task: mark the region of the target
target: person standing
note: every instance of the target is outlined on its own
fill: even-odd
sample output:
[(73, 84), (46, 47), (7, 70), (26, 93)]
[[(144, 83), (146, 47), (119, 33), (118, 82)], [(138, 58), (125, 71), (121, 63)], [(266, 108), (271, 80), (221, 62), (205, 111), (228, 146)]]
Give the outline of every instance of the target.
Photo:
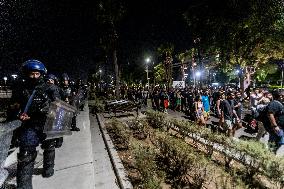
[(160, 109), (160, 101), (159, 103), (160, 100), (159, 93), (158, 89), (156, 89), (153, 91), (152, 98), (152, 106), (155, 111), (159, 111)]
[(48, 85), (44, 81), (44, 75), (47, 71), (43, 63), (37, 60), (32, 59), (23, 63), (22, 68), (23, 77), (24, 81), (18, 80), (22, 82), (13, 89), (11, 101), (14, 106), (18, 108), (19, 113), (18, 116), (22, 123), (21, 127), (17, 130), (17, 136), (19, 147), (19, 152), (17, 156), (17, 189), (32, 189), (32, 178), (35, 161), (37, 154), (36, 148), (41, 143), (44, 151), (43, 156), (43, 168), (42, 177), (51, 177), (54, 173), (55, 145), (53, 140), (45, 140), (46, 136), (43, 132), (44, 126), (50, 103), (55, 99), (53, 98), (60, 95), (56, 90), (51, 90)]
[(267, 106), (267, 113), (270, 123), (270, 127), (268, 127), (269, 137), (269, 141), (273, 144), (272, 148), (275, 153), (277, 152), (284, 143), (284, 137), (283, 133), (284, 125), (284, 107), (280, 101), (280, 93), (277, 91), (273, 91), (272, 93), (273, 99)]
[(233, 118), (233, 104), (232, 106), (233, 95), (230, 91), (227, 95), (227, 99), (223, 100), (221, 104), (221, 117), (223, 124), (224, 130), (225, 128), (226, 134), (230, 137), (231, 137), (233, 133), (232, 134), (233, 122), (232, 124)]
[(161, 92), (160, 97), (161, 106), (163, 110), (164, 113), (167, 113), (167, 111), (169, 104), (169, 96), (166, 90), (167, 89), (163, 89)]
[(173, 110), (181, 111), (182, 98), (181, 95), (180, 91), (177, 91), (175, 96), (176, 104), (175, 109)]
[(206, 91), (203, 91), (203, 95), (201, 96), (202, 104), (203, 102), (204, 112), (204, 118), (206, 122), (210, 117), (210, 105), (209, 94), (208, 90), (204, 90)]
[[(71, 105), (75, 105), (74, 101), (75, 91), (76, 90), (72, 89), (69, 83), (69, 76), (65, 73), (63, 73), (62, 76), (62, 83), (61, 90), (62, 88), (61, 96), (63, 96), (64, 101), (70, 104)], [(80, 130), (76, 125), (76, 116), (78, 115), (74, 115), (72, 119), (71, 130), (72, 131), (80, 131)]]
[(236, 95), (234, 99), (233, 100), (233, 108), (236, 114), (235, 118), (233, 120), (233, 125), (234, 123), (233, 130), (233, 136), (235, 133), (235, 131), (241, 128), (242, 128), (242, 122), (241, 122), (243, 106), (242, 103), (242, 96), (240, 92), (236, 92), (235, 95)]
[[(53, 74), (48, 74), (46, 78), (45, 79), (48, 86), (47, 93), (49, 93), (52, 99), (53, 102), (54, 100), (58, 99), (62, 100), (63, 96), (60, 96), (60, 89), (56, 83), (58, 83), (57, 81), (57, 77)], [(58, 148), (60, 148), (62, 146), (63, 142), (63, 137), (59, 137), (59, 138), (54, 139), (55, 143), (55, 147)], [(53, 91), (56, 91), (54, 94)]]
[(195, 97), (195, 101), (194, 105), (195, 109), (196, 120), (197, 124), (202, 125), (200, 126), (205, 126), (206, 124), (206, 122), (204, 118), (204, 108), (201, 98), (202, 97), (198, 95)]

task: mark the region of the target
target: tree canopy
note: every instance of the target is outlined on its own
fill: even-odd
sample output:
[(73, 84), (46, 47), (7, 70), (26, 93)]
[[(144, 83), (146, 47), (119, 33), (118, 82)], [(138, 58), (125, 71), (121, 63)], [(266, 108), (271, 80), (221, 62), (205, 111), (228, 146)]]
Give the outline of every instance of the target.
[(250, 65), (254, 65), (260, 63), (265, 63), (272, 58), (283, 58), (283, 51), (284, 53), (283, 42), (284, 38), (283, 33), (284, 29), (283, 20), (283, 0), (249, 0), (245, 1), (237, 0), (224, 0), (216, 1), (204, 0), (189, 8), (185, 15), (186, 20), (191, 28), (191, 34), (196, 38), (200, 38), (202, 51), (212, 51), (220, 54), (220, 58), (223, 63), (228, 63), (241, 66)]

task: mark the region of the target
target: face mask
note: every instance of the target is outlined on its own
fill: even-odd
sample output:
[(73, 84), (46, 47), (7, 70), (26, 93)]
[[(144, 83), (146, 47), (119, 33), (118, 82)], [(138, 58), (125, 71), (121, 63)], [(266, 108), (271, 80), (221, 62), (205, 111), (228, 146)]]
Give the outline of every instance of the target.
[(38, 84), (40, 80), (40, 78), (28, 78), (27, 81), (29, 84), (33, 86)]

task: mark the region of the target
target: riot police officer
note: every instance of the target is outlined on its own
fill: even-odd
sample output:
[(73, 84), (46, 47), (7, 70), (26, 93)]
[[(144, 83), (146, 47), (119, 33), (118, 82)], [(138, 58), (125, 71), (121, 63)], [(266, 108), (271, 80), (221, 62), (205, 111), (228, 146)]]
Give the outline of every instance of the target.
[(44, 81), (43, 77), (47, 71), (43, 63), (37, 60), (28, 60), (22, 64), (23, 80), (13, 91), (11, 100), (14, 105), (19, 108), (19, 119), (22, 120), (22, 125), (17, 132), (17, 136), (19, 143), (19, 152), (17, 157), (18, 161), (17, 168), (17, 189), (32, 189), (32, 178), (35, 161), (37, 154), (36, 147), (41, 143), (44, 150), (43, 157), (43, 168), (42, 177), (51, 177), (54, 173), (54, 163), (55, 153), (54, 140), (45, 140), (46, 136), (43, 132), (47, 112), (51, 101), (59, 95), (56, 91), (52, 90)]
[[(71, 105), (76, 106), (75, 104), (75, 100), (74, 100), (76, 93), (75, 89), (71, 87), (69, 82), (70, 80), (69, 76), (65, 73), (63, 73), (62, 76), (62, 87), (61, 85), (62, 90), (61, 95), (65, 101)], [(71, 131), (80, 131), (80, 130), (76, 125), (76, 115), (74, 115), (73, 119), (72, 117)]]
[[(53, 100), (55, 100), (57, 98), (63, 100), (64, 97), (62, 96), (53, 96), (56, 95), (60, 95), (60, 88), (58, 86), (58, 81), (57, 77), (53, 74), (48, 74), (46, 78), (45, 79), (48, 86), (49, 86), (48, 91), (56, 91), (56, 93), (51, 93), (53, 94), (52, 99)], [(63, 142), (63, 137), (61, 137), (54, 139), (55, 141), (55, 146), (56, 148), (60, 148), (62, 146)]]

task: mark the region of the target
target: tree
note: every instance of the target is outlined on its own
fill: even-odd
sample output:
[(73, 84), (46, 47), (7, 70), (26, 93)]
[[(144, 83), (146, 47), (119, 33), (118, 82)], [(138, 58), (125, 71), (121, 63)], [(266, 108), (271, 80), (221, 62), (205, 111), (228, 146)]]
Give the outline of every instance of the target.
[(172, 81), (172, 63), (173, 59), (172, 56), (174, 49), (173, 45), (168, 43), (161, 45), (158, 49), (158, 53), (162, 61), (163, 67), (164, 65), (165, 75), (165, 80), (167, 83), (167, 88), (169, 89), (171, 85)]
[(202, 38), (201, 48), (208, 50), (209, 49), (218, 50), (222, 64), (230, 64), (239, 67), (243, 70), (242, 79), (243, 81), (246, 77), (250, 81), (250, 76), (253, 72), (249, 67), (267, 63), (270, 58), (279, 58), (284, 53), (283, 42), (284, 38), (283, 33), (283, 0), (269, 0), (265, 1), (259, 0), (238, 1), (234, 0), (223, 0), (216, 2), (205, 0), (193, 7), (190, 7), (188, 11), (185, 13), (185, 17), (192, 29), (192, 36)]
[(101, 43), (105, 49), (108, 55), (109, 53), (114, 66), (115, 74), (116, 98), (119, 98), (120, 92), (120, 84), (119, 67), (117, 59), (117, 45), (118, 39), (117, 26), (125, 11), (125, 10), (121, 1), (117, 0), (101, 0), (98, 5), (98, 15), (97, 19), (101, 25), (102, 29), (101, 34), (102, 35), (101, 39)]
[(154, 67), (154, 74), (155, 82), (158, 83), (164, 83), (165, 81), (166, 76), (165, 75), (166, 73), (164, 65), (162, 63), (158, 64), (158, 65)]
[(187, 50), (184, 52), (180, 53), (177, 55), (177, 59), (180, 61), (181, 65), (181, 71), (182, 77), (182, 81), (185, 81), (185, 68), (187, 68), (186, 63), (192, 62), (192, 58), (194, 54), (194, 49), (190, 49), (192, 50)]

